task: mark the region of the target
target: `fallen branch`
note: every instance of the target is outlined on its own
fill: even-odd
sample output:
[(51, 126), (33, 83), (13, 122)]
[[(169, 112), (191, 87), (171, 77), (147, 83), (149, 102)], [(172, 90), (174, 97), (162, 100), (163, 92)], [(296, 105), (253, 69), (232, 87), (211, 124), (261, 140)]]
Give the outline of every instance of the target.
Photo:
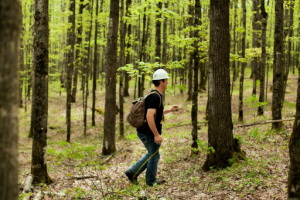
[(97, 176), (82, 176), (80, 177), (73, 177), (70, 179), (83, 180), (84, 179), (97, 178)]
[[(171, 127), (165, 128), (168, 130), (169, 129), (185, 126), (192, 126), (192, 122), (187, 122), (189, 123), (184, 123), (176, 125), (175, 125)], [(204, 124), (204, 126), (206, 126), (208, 122), (208, 121), (203, 122), (202, 120), (201, 122), (197, 122), (197, 125), (198, 129), (202, 129), (201, 128), (200, 124)]]
[(28, 175), (25, 181), (24, 186), (23, 193), (26, 193), (31, 192), (31, 187), (33, 179), (31, 174), (29, 175)]
[(283, 119), (281, 120), (272, 120), (257, 122), (249, 124), (238, 125), (235, 127), (245, 127), (259, 125), (270, 123), (282, 122), (287, 121), (292, 121), (295, 119)]
[(123, 148), (118, 151), (116, 151), (105, 159), (106, 160), (103, 160), (102, 164), (101, 162), (102, 165), (105, 164), (113, 158), (116, 154), (121, 152), (123, 149)]

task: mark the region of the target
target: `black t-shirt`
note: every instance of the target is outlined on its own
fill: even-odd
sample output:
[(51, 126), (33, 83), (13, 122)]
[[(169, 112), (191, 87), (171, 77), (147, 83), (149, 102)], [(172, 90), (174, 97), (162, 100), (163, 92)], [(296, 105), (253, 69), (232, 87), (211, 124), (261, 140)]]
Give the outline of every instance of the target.
[[(146, 119), (147, 111), (149, 109), (156, 109), (155, 120), (156, 127), (160, 135), (161, 133), (162, 127), (161, 123), (163, 116), (163, 112), (164, 108), (163, 103), (163, 98), (161, 94), (156, 90), (152, 90), (149, 92), (157, 91), (154, 93), (149, 95), (145, 100), (145, 110), (146, 110), (144, 118)], [(147, 122), (143, 124), (143, 126), (137, 129), (138, 132), (149, 135), (153, 135), (153, 134)]]

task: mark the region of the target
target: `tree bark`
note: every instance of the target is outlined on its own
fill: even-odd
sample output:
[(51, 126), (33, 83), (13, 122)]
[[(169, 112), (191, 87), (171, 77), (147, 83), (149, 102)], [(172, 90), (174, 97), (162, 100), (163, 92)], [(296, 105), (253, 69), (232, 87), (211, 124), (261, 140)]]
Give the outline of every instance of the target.
[[(147, 41), (146, 22), (147, 24), (147, 14), (146, 16), (147, 7), (144, 8), (143, 23), (143, 29), (142, 38), (140, 54), (140, 62), (145, 62), (145, 49)], [(140, 73), (141, 77), (137, 78), (139, 79), (139, 84), (138, 95), (139, 97), (143, 97), (144, 95), (144, 88), (145, 76), (145, 72), (142, 72), (140, 69), (141, 75)]]
[(296, 109), (296, 115), (295, 119), (292, 133), (290, 138), (289, 145), (290, 165), (289, 169), (288, 182), (288, 199), (300, 199), (300, 178), (299, 180), (300, 174), (300, 123), (300, 77), (298, 74), (298, 88), (297, 92)]
[[(125, 64), (129, 64), (130, 62), (130, 53), (129, 49), (131, 48), (131, 43), (130, 39), (131, 35), (132, 27), (131, 23), (128, 23), (127, 21), (125, 29), (126, 27), (125, 35), (127, 31), (128, 38), (128, 42), (126, 48), (127, 46), (127, 52), (125, 60)], [(128, 73), (124, 73), (124, 92), (123, 90), (124, 97), (128, 97), (129, 95), (129, 84), (130, 78)], [(126, 17), (131, 17), (131, 14), (129, 10), (130, 7), (132, 2), (131, 0), (126, 0)]]
[[(253, 6), (252, 10), (254, 13), (252, 23), (253, 30), (252, 37), (252, 48), (259, 48), (260, 44), (259, 41), (259, 36), (258, 31), (261, 29), (259, 23), (258, 23), (260, 19), (259, 16), (259, 6), (258, 1), (260, 0), (253, 0)], [(252, 69), (253, 87), (252, 95), (256, 95), (256, 83), (258, 76), (258, 58), (256, 55), (251, 62)]]
[(155, 51), (155, 62), (161, 63), (161, 20), (160, 22), (161, 16), (162, 2), (159, 1), (157, 4), (156, 21), (155, 25), (156, 24), (155, 41), (156, 46)]
[[(236, 0), (233, 1), (234, 5), (234, 14), (233, 31), (233, 54), (236, 54), (236, 42), (237, 44), (236, 34), (237, 18), (237, 9), (238, 1)], [(237, 76), (236, 61), (233, 61), (232, 64), (232, 69), (233, 73), (232, 78), (232, 89), (234, 85), (235, 80), (236, 82)]]
[(19, 59), (19, 107), (22, 108), (23, 106), (23, 102), (22, 97), (23, 89), (24, 67), (24, 45), (23, 36), (24, 38), (23, 33), (23, 27), (22, 29), (20, 38), (20, 42)]
[(92, 126), (95, 126), (95, 113), (96, 95), (96, 90), (97, 86), (96, 82), (97, 78), (97, 74), (98, 54), (98, 47), (97, 43), (98, 29), (99, 24), (98, 23), (98, 14), (99, 4), (99, 0), (96, 0), (96, 10), (95, 27), (94, 44), (94, 53), (93, 70), (93, 81), (92, 98)]
[(194, 82), (193, 87), (192, 108), (191, 116), (192, 120), (192, 143), (191, 147), (197, 151), (193, 150), (192, 149), (192, 154), (197, 153), (198, 153), (198, 146), (197, 142), (198, 136), (198, 128), (197, 124), (198, 120), (198, 71), (199, 67), (200, 53), (198, 49), (198, 42), (200, 42), (198, 25), (199, 26), (201, 26), (201, 7), (200, 0), (196, 0), (195, 3), (195, 19), (194, 23), (196, 28), (195, 33), (194, 35), (196, 40), (194, 43), (194, 47), (195, 49), (193, 57), (194, 57), (194, 76), (193, 78)]
[(93, 0), (90, 0), (88, 8), (88, 10), (90, 13), (90, 27), (89, 31), (85, 32), (88, 37), (86, 37), (86, 43), (88, 43), (88, 44), (87, 48), (86, 46), (87, 56), (84, 60), (84, 70), (82, 78), (83, 84), (83, 107), (84, 125), (84, 135), (86, 135), (87, 123), (87, 108), (89, 92), (88, 81), (89, 83), (89, 71), (90, 67), (91, 47), (91, 40), (92, 26), (93, 4)]
[[(265, 2), (264, 0), (260, 0), (261, 2), (261, 7), (260, 5), (261, 11), (262, 18), (261, 16), (262, 22), (262, 52), (260, 66), (260, 77), (259, 75), (260, 81), (260, 91), (259, 102), (264, 102), (265, 81), (265, 72), (266, 56), (267, 58), (266, 51), (266, 33), (267, 25), (268, 15), (265, 10)], [(264, 106), (259, 106), (258, 109), (258, 115), (262, 115), (264, 114), (263, 107)]]
[[(123, 67), (125, 64), (125, 33), (125, 23), (123, 18), (124, 16), (124, 0), (121, 0), (121, 8), (120, 13), (121, 11), (120, 22), (120, 48), (119, 63), (119, 67)], [(120, 77), (119, 82), (119, 106), (120, 111), (119, 124), (120, 138), (124, 138), (124, 101), (123, 88), (123, 84), (124, 80), (123, 79), (124, 75), (124, 71), (120, 71), (119, 73)]]
[(34, 79), (32, 98), (32, 114), (33, 112), (35, 117), (32, 131), (33, 131), (32, 154), (31, 173), (33, 177), (33, 183), (43, 183), (50, 184), (52, 181), (48, 174), (47, 169), (47, 162), (46, 158), (47, 148), (47, 133), (48, 111), (48, 68), (49, 54), (48, 50), (49, 44), (49, 32), (48, 9), (48, 0), (35, 0), (35, 11), (34, 16), (35, 20), (34, 27), (34, 31), (35, 35), (33, 45), (33, 57)]
[[(164, 16), (163, 29), (163, 44), (162, 61), (163, 65), (166, 66), (167, 62), (167, 51), (168, 47), (167, 40), (168, 21), (168, 17), (166, 16)], [(167, 0), (164, 4), (164, 7), (167, 11), (168, 7), (168, 3)]]
[(290, 14), (288, 22), (289, 26), (288, 31), (288, 43), (287, 56), (287, 60), (285, 66), (284, 80), (283, 93), (283, 97), (282, 101), (284, 102), (285, 97), (285, 93), (287, 85), (288, 77), (291, 66), (291, 55), (292, 47), (291, 49), (292, 43), (293, 31), (293, 27), (294, 19), (293, 21), (294, 15), (294, 0), (290, 0), (289, 5), (290, 10)]
[(207, 153), (207, 158), (202, 168), (205, 170), (209, 170), (212, 168), (222, 168), (232, 165), (231, 159), (240, 157), (235, 153), (241, 153), (241, 151), (238, 147), (238, 141), (233, 139), (233, 128), (231, 108), (230, 87), (230, 61), (229, 63), (230, 45), (229, 18), (229, 6), (230, 0), (210, 0), (210, 34), (209, 57), (210, 66), (209, 73), (208, 101), (209, 106), (208, 111), (208, 147), (215, 149)]
[(67, 123), (67, 142), (70, 142), (71, 134), (71, 110), (72, 90), (72, 80), (74, 64), (74, 56), (75, 36), (75, 0), (70, 0), (70, 5), (69, 9), (71, 13), (69, 16), (68, 21), (71, 26), (68, 32), (67, 46), (71, 47), (68, 52), (67, 63), (67, 82), (66, 86), (67, 92), (67, 111), (66, 115)]
[[(243, 94), (244, 76), (244, 71), (246, 66), (246, 62), (244, 61), (242, 62), (241, 71), (240, 81), (239, 96), (239, 115), (238, 120), (239, 122), (243, 122)], [(241, 57), (245, 59), (245, 53), (246, 35), (246, 20), (247, 22), (246, 15), (246, 0), (242, 0), (242, 4), (243, 16), (242, 22), (244, 30), (244, 31), (242, 34), (242, 53)]]
[(109, 31), (107, 37), (107, 41), (106, 64), (106, 81), (105, 88), (106, 86), (105, 100), (105, 104), (104, 125), (104, 131), (103, 146), (102, 153), (105, 155), (114, 153), (116, 151), (115, 140), (115, 134), (116, 112), (116, 83), (117, 59), (117, 54), (118, 34), (119, 12), (119, 0), (111, 0), (110, 5), (109, 27)]
[[(193, 64), (194, 52), (191, 52), (190, 54), (188, 66), (188, 93), (187, 91), (188, 98), (187, 96), (187, 101), (191, 101), (192, 100), (193, 86)], [(188, 22), (189, 20), (189, 26), (192, 27), (193, 27), (194, 23), (194, 7), (191, 2), (191, 0), (190, 0), (189, 5), (188, 12), (190, 16)], [(191, 38), (191, 40), (194, 36), (194, 31), (190, 30), (189, 34), (189, 38)]]
[[(281, 0), (276, 0), (275, 5), (275, 22), (274, 41), (274, 45), (273, 78), (273, 87), (272, 108), (272, 118), (273, 120), (277, 120), (282, 119), (282, 108), (283, 104), (282, 100), (283, 92), (283, 60), (282, 62), (283, 54), (283, 1)], [(282, 122), (277, 122), (272, 124), (272, 129), (280, 129), (282, 126)]]
[(82, 15), (84, 7), (84, 3), (83, 5), (84, 0), (80, 0), (79, 6), (78, 19), (78, 23), (77, 21), (78, 26), (76, 38), (75, 57), (75, 64), (73, 80), (72, 97), (72, 101), (73, 103), (76, 102), (77, 87), (78, 77), (78, 71), (82, 64), (82, 57), (80, 56), (82, 41), (82, 32), (83, 26)]
[(18, 0), (13, 0), (9, 1), (0, 1), (0, 28), (0, 85), (0, 161), (0, 199), (18, 200), (18, 144), (18, 115), (19, 99), (18, 66), (19, 45), (22, 20), (22, 11), (20, 3)]

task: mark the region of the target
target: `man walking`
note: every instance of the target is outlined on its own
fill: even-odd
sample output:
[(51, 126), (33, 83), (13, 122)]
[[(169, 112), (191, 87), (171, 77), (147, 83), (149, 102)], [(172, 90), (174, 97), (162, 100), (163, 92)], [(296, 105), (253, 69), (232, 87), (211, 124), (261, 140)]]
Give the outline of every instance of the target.
[(160, 158), (159, 149), (163, 140), (161, 136), (161, 132), (162, 128), (161, 122), (164, 114), (177, 110), (179, 106), (174, 106), (170, 109), (164, 109), (162, 93), (166, 90), (168, 83), (168, 79), (170, 78), (165, 70), (159, 69), (154, 72), (152, 81), (156, 89), (150, 91), (149, 95), (145, 98), (145, 115), (146, 123), (141, 127), (137, 129), (138, 136), (144, 145), (147, 150), (147, 154), (146, 154), (135, 164), (129, 169), (124, 172), (128, 178), (133, 184), (137, 184), (137, 178), (146, 168), (146, 185), (152, 186), (155, 184), (160, 185), (166, 182), (163, 180), (157, 180), (156, 173), (157, 175), (157, 169), (159, 158)]

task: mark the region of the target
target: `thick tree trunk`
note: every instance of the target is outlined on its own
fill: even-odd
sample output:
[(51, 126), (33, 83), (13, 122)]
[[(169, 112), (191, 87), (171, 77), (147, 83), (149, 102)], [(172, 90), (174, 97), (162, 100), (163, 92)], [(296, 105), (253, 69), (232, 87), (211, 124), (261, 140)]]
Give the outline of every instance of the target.
[(33, 57), (34, 79), (32, 99), (32, 114), (33, 112), (35, 117), (32, 131), (33, 131), (32, 154), (31, 173), (33, 177), (33, 183), (44, 183), (48, 184), (52, 182), (52, 181), (48, 174), (47, 169), (47, 162), (46, 158), (47, 148), (47, 132), (48, 110), (48, 68), (49, 54), (48, 50), (49, 42), (49, 34), (48, 11), (48, 0), (35, 0), (35, 12), (34, 16), (35, 20), (34, 27), (34, 31), (35, 35), (33, 45)]
[(67, 63), (67, 82), (66, 86), (67, 92), (67, 109), (66, 113), (67, 125), (67, 142), (70, 142), (71, 134), (71, 110), (72, 90), (72, 80), (74, 64), (74, 56), (75, 36), (75, 0), (70, 0), (70, 7), (69, 9), (72, 14), (69, 15), (68, 21), (71, 26), (68, 32), (67, 46), (71, 46), (71, 47), (68, 52)]
[[(128, 97), (129, 95), (129, 84), (130, 78), (128, 73), (124, 73), (124, 89), (123, 93), (124, 97)], [(128, 41), (127, 46), (127, 52), (125, 60), (125, 64), (129, 64), (130, 62), (130, 54), (129, 50), (131, 47), (131, 43), (132, 42)], [(126, 17), (131, 17), (131, 14), (129, 10), (130, 7), (132, 2), (131, 0), (126, 0)], [(127, 31), (128, 39), (130, 39), (131, 35), (132, 27), (131, 23), (129, 23), (127, 22), (125, 29), (126, 27), (125, 35)]]
[[(272, 119), (274, 120), (278, 120), (282, 119), (282, 111), (283, 101), (282, 103), (283, 95), (283, 60), (282, 62), (283, 54), (283, 1), (281, 0), (276, 0), (275, 7), (275, 23), (274, 42), (274, 46), (273, 79), (273, 87), (272, 108)], [(282, 126), (282, 122), (276, 122), (272, 124), (272, 129), (280, 129)]]
[(155, 53), (155, 62), (161, 63), (161, 20), (160, 22), (161, 16), (162, 2), (159, 1), (157, 4), (157, 9), (156, 20), (156, 24), (155, 41), (156, 46)]
[[(196, 29), (195, 32), (194, 37), (195, 35), (196, 40), (194, 43), (194, 49), (195, 47), (194, 56), (194, 73), (193, 81), (194, 79), (193, 89), (192, 108), (191, 116), (192, 120), (192, 143), (191, 147), (197, 151), (194, 151), (193, 149), (192, 153), (198, 153), (198, 146), (197, 142), (198, 136), (198, 129), (197, 125), (198, 119), (198, 71), (199, 67), (200, 53), (198, 49), (198, 42), (200, 41), (199, 34), (199, 29)], [(195, 27), (201, 26), (201, 7), (200, 0), (196, 0), (195, 3)]]
[[(123, 19), (124, 15), (124, 0), (121, 0), (121, 4), (120, 28), (120, 48), (119, 63), (119, 67), (123, 67), (125, 64), (125, 33), (125, 23)], [(120, 74), (119, 85), (119, 106), (120, 111), (119, 124), (120, 138), (124, 138), (124, 106), (123, 83), (124, 71), (120, 71), (119, 74)]]
[[(261, 7), (260, 5), (261, 11), (262, 18), (261, 16), (262, 22), (262, 52), (260, 66), (260, 91), (259, 102), (264, 102), (265, 81), (265, 72), (266, 56), (267, 58), (266, 51), (266, 31), (267, 25), (268, 15), (265, 10), (265, 2), (264, 0), (260, 0), (261, 2)], [(259, 106), (258, 109), (258, 115), (262, 115), (264, 114), (263, 107), (264, 106)]]
[(19, 193), (18, 186), (18, 112), (19, 102), (18, 65), (19, 45), (22, 20), (22, 11), (20, 3), (18, 0), (13, 0), (9, 1), (0, 1), (0, 11), (1, 15), (0, 20), (0, 76), (0, 161), (0, 199), (15, 200), (19, 200), (18, 193)]
[[(240, 80), (239, 97), (239, 115), (238, 120), (239, 122), (243, 122), (243, 94), (244, 76), (244, 72), (246, 65), (246, 61), (242, 62), (241, 73)], [(247, 22), (246, 15), (246, 0), (242, 0), (242, 4), (243, 16), (242, 22), (244, 30), (243, 34), (242, 35), (242, 58), (245, 58), (245, 53), (246, 35), (246, 20)]]
[(296, 109), (296, 114), (293, 129), (293, 131), (290, 138), (289, 147), (290, 163), (288, 179), (288, 199), (300, 199), (300, 147), (300, 75), (298, 75), (298, 88), (297, 92)]
[(118, 34), (119, 12), (119, 0), (111, 0), (110, 5), (109, 27), (109, 31), (107, 37), (107, 41), (106, 64), (106, 84), (105, 103), (104, 126), (104, 131), (103, 146), (102, 153), (105, 155), (113, 153), (116, 151), (115, 140), (115, 136), (116, 110), (116, 82), (117, 60), (117, 54)]
[(96, 82), (97, 78), (97, 74), (98, 54), (97, 50), (98, 48), (97, 42), (98, 30), (98, 25), (99, 27), (98, 20), (98, 16), (99, 0), (96, 0), (96, 10), (95, 27), (94, 44), (94, 53), (93, 70), (93, 81), (92, 98), (92, 126), (95, 126), (95, 113), (96, 95), (96, 90), (97, 86)]
[(209, 170), (212, 168), (223, 168), (231, 165), (230, 158), (237, 157), (236, 152), (240, 153), (242, 150), (234, 147), (238, 147), (238, 141), (233, 139), (233, 129), (231, 108), (230, 87), (230, 69), (229, 65), (230, 43), (229, 20), (229, 0), (210, 0), (210, 34), (209, 57), (210, 61), (209, 72), (208, 102), (209, 106), (208, 111), (208, 147), (215, 149), (207, 154), (207, 158), (202, 168), (205, 170)]
[(78, 23), (77, 21), (78, 26), (76, 38), (75, 58), (75, 64), (73, 80), (72, 97), (72, 102), (76, 102), (77, 85), (78, 79), (78, 71), (82, 64), (82, 59), (80, 55), (81, 50), (82, 38), (82, 32), (83, 26), (82, 19), (82, 15), (84, 7), (83, 3), (84, 1), (85, 0), (80, 0), (79, 6), (78, 19)]

